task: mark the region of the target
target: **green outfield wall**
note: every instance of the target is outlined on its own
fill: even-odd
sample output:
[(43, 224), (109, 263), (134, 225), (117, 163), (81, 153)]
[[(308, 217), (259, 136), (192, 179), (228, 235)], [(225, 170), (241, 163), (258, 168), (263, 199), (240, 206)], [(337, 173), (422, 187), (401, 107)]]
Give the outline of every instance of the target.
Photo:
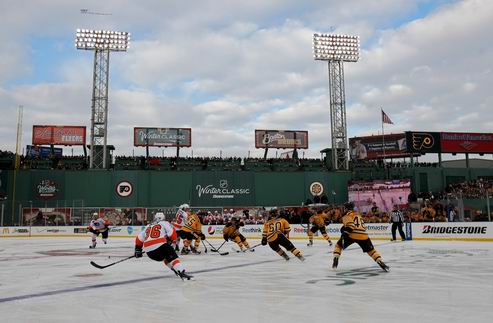
[(0, 197), (7, 197), (0, 200), (0, 205), (4, 210), (4, 224), (17, 223), (21, 207), (125, 207), (168, 207), (188, 203), (194, 206), (212, 207), (217, 206), (296, 206), (314, 198), (309, 188), (316, 182), (320, 183), (329, 203), (341, 203), (347, 200), (347, 184), (351, 179), (366, 180), (411, 178), (414, 192), (430, 191), (435, 192), (443, 190), (447, 184), (484, 177), (493, 177), (492, 169), (415, 167), (411, 168), (369, 169), (350, 172), (302, 172), (204, 171), (130, 171), (121, 170), (109, 171), (103, 170), (81, 171), (47, 170), (21, 170), (16, 173), (15, 203), (11, 204), (14, 197), (14, 171), (0, 171)]

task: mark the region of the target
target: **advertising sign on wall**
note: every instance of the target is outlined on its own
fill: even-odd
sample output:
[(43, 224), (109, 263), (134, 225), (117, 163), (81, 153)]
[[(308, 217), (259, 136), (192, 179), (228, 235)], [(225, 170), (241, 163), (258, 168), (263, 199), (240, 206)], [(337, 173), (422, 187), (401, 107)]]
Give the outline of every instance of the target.
[(134, 146), (144, 146), (167, 147), (191, 147), (191, 128), (156, 128), (134, 127)]
[(254, 198), (254, 177), (247, 173), (215, 172), (194, 172), (192, 190), (192, 205), (199, 205), (216, 206), (229, 205), (233, 206), (238, 205), (252, 205)]
[(447, 153), (493, 153), (493, 133), (468, 133), (446, 132), (441, 132), (441, 148), (442, 152)]
[(32, 144), (35, 145), (42, 145), (46, 144), (59, 145), (65, 145), (69, 146), (76, 145), (85, 145), (86, 141), (86, 127), (82, 126), (65, 126), (43, 125), (33, 125)]
[(415, 154), (438, 153), (441, 151), (440, 133), (436, 132), (406, 132), (407, 152)]
[[(33, 158), (47, 158), (51, 156), (52, 155), (52, 151), (51, 147), (41, 146), (37, 146), (27, 145), (26, 148), (26, 155)], [(53, 150), (53, 154), (57, 157), (62, 157), (63, 153), (63, 149), (61, 148), (54, 148)]]
[(255, 148), (269, 148), (304, 149), (308, 149), (308, 131), (275, 130), (255, 130)]
[(382, 136), (376, 136), (354, 137), (349, 139), (351, 160), (362, 160), (382, 158), (385, 156), (387, 158), (409, 157), (409, 154), (406, 149), (406, 138), (404, 133), (400, 134), (391, 134), (385, 135), (383, 139)]

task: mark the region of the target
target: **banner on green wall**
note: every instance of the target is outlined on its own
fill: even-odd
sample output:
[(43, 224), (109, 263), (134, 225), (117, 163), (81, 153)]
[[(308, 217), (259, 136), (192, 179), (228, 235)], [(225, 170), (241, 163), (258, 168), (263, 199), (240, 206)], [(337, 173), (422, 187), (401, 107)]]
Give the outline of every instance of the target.
[(48, 171), (40, 171), (36, 172), (31, 172), (31, 183), (33, 200), (64, 200), (64, 194), (65, 196), (64, 187), (64, 172)]
[(254, 186), (254, 176), (248, 173), (218, 172), (195, 172), (193, 176), (193, 182), (191, 194), (192, 205), (199, 206), (225, 206), (223, 205), (232, 206), (253, 205), (255, 201)]
[(7, 171), (3, 170), (0, 170), (0, 201), (3, 200), (7, 199), (8, 195), (8, 175)]

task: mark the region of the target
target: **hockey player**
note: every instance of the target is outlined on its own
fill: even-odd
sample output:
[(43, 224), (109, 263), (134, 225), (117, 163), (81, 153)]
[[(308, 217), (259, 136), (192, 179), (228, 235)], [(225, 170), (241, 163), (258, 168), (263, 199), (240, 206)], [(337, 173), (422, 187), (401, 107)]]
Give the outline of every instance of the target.
[(333, 244), (329, 236), (326, 231), (326, 223), (329, 219), (328, 213), (324, 212), (323, 210), (319, 210), (316, 214), (312, 215), (309, 219), (311, 226), (310, 230), (308, 230), (309, 243), (306, 245), (311, 246), (313, 245), (313, 236), (318, 230), (322, 234), (323, 238), (328, 241), (329, 245), (330, 246), (334, 245)]
[[(249, 244), (245, 237), (238, 231), (240, 227), (244, 226), (245, 224), (236, 217), (231, 219), (231, 221), (227, 222), (223, 229), (223, 237), (226, 242), (230, 240), (238, 244), (241, 250), (242, 251), (246, 250), (250, 248)], [(250, 251), (254, 252), (254, 249), (250, 249)]]
[(175, 243), (175, 251), (179, 251), (180, 238), (182, 238), (182, 228), (183, 226), (186, 222), (189, 216), (189, 212), (190, 206), (187, 204), (183, 204), (179, 206), (179, 207), (174, 220), (172, 224), (177, 232), (178, 238)]
[(389, 271), (389, 267), (385, 264), (381, 258), (381, 256), (374, 247), (366, 231), (366, 228), (360, 214), (354, 211), (354, 205), (351, 201), (344, 205), (346, 212), (342, 219), (343, 225), (341, 229), (341, 237), (337, 242), (334, 249), (333, 254), (334, 255), (332, 268), (336, 269), (338, 266), (338, 261), (343, 249), (345, 249), (353, 243), (357, 243), (365, 253), (366, 253), (385, 271)]
[[(190, 215), (185, 223), (182, 227), (182, 236), (184, 245), (182, 249), (181, 254), (188, 254), (190, 251), (195, 254), (201, 254), (198, 250), (201, 241), (206, 239), (205, 235), (201, 231), (202, 226), (200, 218), (196, 213), (190, 213)], [(195, 243), (192, 247), (192, 240), (195, 240)]]
[(194, 277), (188, 274), (187, 274), (175, 251), (171, 245), (177, 238), (176, 230), (174, 228), (169, 222), (164, 220), (165, 218), (164, 213), (158, 211), (154, 216), (154, 222), (150, 224), (141, 232), (137, 236), (135, 240), (135, 257), (139, 258), (143, 256), (143, 252), (146, 252), (147, 256), (153, 260), (162, 262), (169, 268), (179, 277), (184, 280), (189, 280)]
[(92, 244), (88, 247), (92, 249), (96, 247), (97, 242), (96, 241), (97, 236), (102, 235), (102, 240), (104, 244), (108, 244), (107, 243), (109, 232), (109, 223), (108, 219), (105, 219), (103, 214), (99, 215), (97, 214), (99, 213), (95, 212), (94, 211), (92, 219), (88, 227), (87, 226), (88, 231), (92, 233)]
[(270, 247), (287, 261), (290, 259), (286, 252), (282, 250), (280, 246), (284, 247), (300, 260), (303, 261), (305, 260), (301, 253), (292, 243), (289, 239), (289, 234), (290, 230), (289, 222), (284, 218), (280, 217), (278, 212), (276, 210), (272, 210), (268, 221), (264, 224), (261, 245), (265, 245), (269, 244)]

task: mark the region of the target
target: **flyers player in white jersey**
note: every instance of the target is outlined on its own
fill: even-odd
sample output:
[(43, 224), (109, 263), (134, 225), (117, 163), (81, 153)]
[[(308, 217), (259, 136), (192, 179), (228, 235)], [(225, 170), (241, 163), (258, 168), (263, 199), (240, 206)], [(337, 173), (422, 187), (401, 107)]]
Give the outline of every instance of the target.
[(179, 206), (179, 207), (174, 220), (172, 224), (177, 232), (178, 240), (177, 238), (176, 243), (174, 246), (176, 251), (179, 251), (180, 238), (183, 239), (187, 238), (183, 236), (184, 232), (182, 232), (182, 227), (187, 223), (189, 216), (189, 212), (190, 206), (187, 204), (183, 204)]
[(102, 234), (102, 240), (104, 244), (106, 244), (108, 239), (109, 229), (109, 220), (105, 219), (103, 214), (99, 215), (95, 212), (94, 214), (93, 212), (93, 217), (88, 227), (88, 231), (92, 233), (92, 243), (89, 248), (93, 249), (94, 248), (95, 248), (97, 243), (96, 239), (99, 234)]
[(139, 258), (143, 256), (143, 252), (146, 252), (148, 257), (156, 261), (163, 261), (165, 265), (169, 267), (177, 276), (184, 280), (189, 280), (193, 277), (185, 272), (185, 270), (171, 244), (177, 239), (177, 234), (175, 228), (168, 221), (164, 221), (165, 217), (163, 212), (157, 212), (154, 217), (154, 222), (148, 225), (135, 239), (135, 257)]

